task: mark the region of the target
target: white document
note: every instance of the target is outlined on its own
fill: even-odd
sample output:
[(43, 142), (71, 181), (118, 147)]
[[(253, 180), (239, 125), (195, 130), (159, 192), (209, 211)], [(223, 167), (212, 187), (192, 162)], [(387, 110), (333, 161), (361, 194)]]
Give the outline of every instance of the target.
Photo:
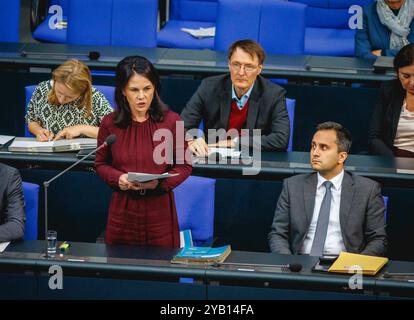
[(208, 156), (215, 153), (219, 153), (221, 157), (226, 158), (240, 158), (241, 154), (241, 151), (236, 151), (235, 149), (231, 148), (210, 148), (209, 146), (208, 152)]
[(15, 138), (15, 136), (0, 135), (0, 145), (3, 145), (7, 143), (11, 140)]
[(10, 243), (11, 242), (3, 242), (1, 243), (0, 244), (0, 253), (2, 253), (7, 247)]
[(40, 142), (33, 138), (16, 138), (13, 142), (9, 147), (9, 151), (37, 152), (56, 152), (73, 151), (83, 149), (96, 148), (97, 144), (97, 139), (87, 138), (65, 139), (54, 141)]
[(141, 173), (133, 172), (128, 172), (128, 181), (134, 182), (132, 181), (141, 182), (147, 182), (153, 180), (160, 179), (164, 179), (169, 177), (173, 177), (179, 175), (179, 173), (169, 174), (170, 173), (156, 174)]
[(199, 29), (181, 28), (181, 30), (188, 33), (194, 37), (198, 38), (213, 37), (215, 36), (215, 27), (206, 28), (202, 28), (200, 27)]

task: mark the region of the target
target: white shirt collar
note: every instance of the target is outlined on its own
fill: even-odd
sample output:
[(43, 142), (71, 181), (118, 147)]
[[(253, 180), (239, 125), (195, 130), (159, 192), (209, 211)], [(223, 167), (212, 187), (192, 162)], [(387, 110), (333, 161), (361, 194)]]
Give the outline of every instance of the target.
[[(344, 175), (344, 171), (343, 169), (340, 173), (333, 178), (328, 181), (332, 182), (333, 186), (337, 191), (340, 190), (342, 183)], [(328, 180), (321, 176), (319, 172), (317, 173), (318, 179), (317, 188), (320, 188), (323, 183)]]

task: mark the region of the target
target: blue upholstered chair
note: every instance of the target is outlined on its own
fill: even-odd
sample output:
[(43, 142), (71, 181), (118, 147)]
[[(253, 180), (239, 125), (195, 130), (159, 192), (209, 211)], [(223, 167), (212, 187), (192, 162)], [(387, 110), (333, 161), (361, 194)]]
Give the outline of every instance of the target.
[(213, 240), (214, 222), (215, 179), (194, 176), (190, 176), (187, 180), (174, 189), (174, 193), (180, 231), (191, 229), (191, 235), (195, 246), (203, 246), (211, 244)]
[(63, 15), (62, 20), (67, 22), (68, 6), (69, 0), (49, 0), (47, 4), (47, 13), (45, 19), (33, 30), (32, 35), (33, 38), (40, 41), (58, 43), (66, 43), (67, 33), (67, 27), (52, 29), (49, 26), (49, 20), (54, 19), (53, 16), (56, 13), (49, 13), (49, 8), (54, 5), (59, 5), (62, 9), (62, 13)]
[(357, 5), (364, 6), (374, 0), (291, 0), (289, 1), (302, 3), (308, 5), (307, 12), (305, 39), (305, 54), (318, 55), (343, 56), (354, 56), (354, 44), (355, 30), (351, 30), (347, 24), (352, 14), (348, 13), (349, 8), (353, 5)]
[(383, 196), (384, 204), (385, 208), (384, 217), (384, 222), (387, 223), (387, 216), (388, 200), (389, 200), (388, 196)]
[(24, 240), (37, 240), (38, 236), (38, 215), (39, 193), (39, 185), (27, 182), (23, 182), (23, 190), (25, 202), (25, 208), (26, 218)]
[(158, 0), (152, 0), (70, 0), (68, 14), (67, 43), (71, 44), (88, 45), (120, 46), (139, 47), (156, 47), (157, 43), (157, 28)]
[(258, 41), (268, 54), (276, 54), (299, 55), (304, 54), (305, 42), (306, 11), (307, 6), (303, 4), (276, 0), (262, 0), (262, 4), (259, 31), (259, 37)]
[(238, 0), (236, 5), (235, 0), (219, 0), (218, 3), (216, 27), (216, 32), (214, 42), (214, 50), (221, 51), (227, 51), (230, 45), (234, 42), (241, 39), (249, 39), (257, 41), (259, 40), (259, 34), (261, 11), (261, 1), (243, 0)]
[(286, 106), (289, 117), (290, 125), (290, 134), (288, 146), (287, 151), (292, 151), (293, 147), (293, 140), (294, 124), (295, 108), (296, 100), (286, 98)]
[(170, 11), (169, 20), (159, 32), (157, 38), (158, 46), (163, 47), (189, 49), (213, 49), (214, 45), (214, 37), (203, 38), (197, 39), (185, 32), (181, 31), (181, 28), (197, 29), (201, 27), (204, 28), (214, 27), (217, 14), (217, 0), (170, 0)]
[(0, 42), (19, 42), (19, 32), (20, 10), (20, 0), (4, 0), (0, 2), (1, 7), (0, 12)]
[[(114, 110), (115, 106), (115, 98), (114, 96), (115, 88), (111, 86), (106, 86), (96, 85), (95, 88), (103, 93), (106, 98)], [(25, 97), (26, 101), (25, 108), (25, 115), (27, 112), (27, 108), (34, 91), (36, 89), (37, 85), (33, 85), (29, 86), (25, 86)], [(27, 124), (25, 122), (25, 137), (29, 137), (34, 136), (29, 132)]]

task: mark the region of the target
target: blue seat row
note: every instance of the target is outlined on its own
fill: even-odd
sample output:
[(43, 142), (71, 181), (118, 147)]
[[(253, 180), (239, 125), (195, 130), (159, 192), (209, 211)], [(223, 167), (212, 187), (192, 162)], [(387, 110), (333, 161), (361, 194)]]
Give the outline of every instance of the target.
[[(49, 20), (53, 18), (54, 13), (50, 13), (46, 18), (33, 32), (33, 38), (44, 41), (77, 44), (142, 47), (169, 47), (173, 48), (226, 50), (231, 41), (248, 38), (258, 41), (270, 53), (323, 55), (336, 56), (354, 56), (354, 39), (356, 30), (350, 28), (349, 21), (356, 12), (348, 10), (352, 5), (364, 6), (375, 0), (238, 0), (237, 4), (232, 0), (170, 0), (170, 18), (157, 34), (158, 0), (48, 0), (48, 6), (57, 5), (61, 7), (64, 21), (68, 21), (67, 28), (53, 29), (49, 28)], [(0, 41), (18, 42), (18, 20), (20, 8), (20, 0), (9, 0), (0, 13)], [(196, 29), (203, 28), (216, 27), (216, 36), (198, 39), (180, 30), (184, 28)]]

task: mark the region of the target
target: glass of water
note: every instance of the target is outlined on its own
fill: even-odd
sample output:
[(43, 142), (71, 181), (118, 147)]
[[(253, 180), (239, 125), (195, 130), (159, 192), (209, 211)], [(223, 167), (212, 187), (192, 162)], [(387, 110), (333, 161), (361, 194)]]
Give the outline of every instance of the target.
[(47, 233), (47, 255), (51, 257), (55, 256), (56, 252), (57, 238), (57, 232), (53, 230), (48, 230)]

